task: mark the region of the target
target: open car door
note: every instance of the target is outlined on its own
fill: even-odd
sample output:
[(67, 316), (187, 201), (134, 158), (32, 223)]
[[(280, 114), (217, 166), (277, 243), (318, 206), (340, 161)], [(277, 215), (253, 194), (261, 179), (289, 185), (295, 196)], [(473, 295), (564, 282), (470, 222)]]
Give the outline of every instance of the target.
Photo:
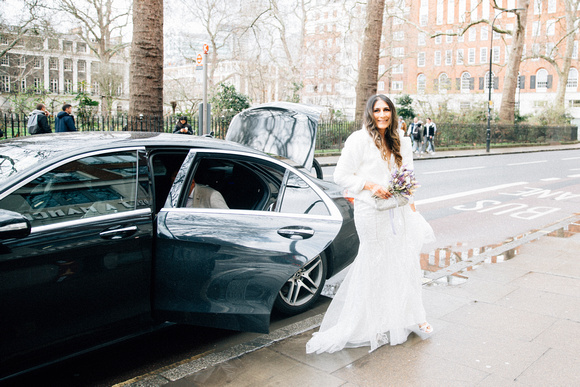
[[(248, 331), (268, 332), (272, 307), (284, 285), (298, 272), (318, 257), (336, 237), (342, 224), (340, 212), (322, 190), (298, 171), (284, 163), (261, 155), (198, 149), (190, 151), (175, 179), (165, 207), (159, 212), (154, 280), (154, 308), (156, 317), (168, 321)], [(220, 193), (229, 208), (210, 208), (188, 207), (188, 198), (196, 196), (193, 190), (190, 195), (191, 181), (195, 181), (194, 190), (204, 186)]]

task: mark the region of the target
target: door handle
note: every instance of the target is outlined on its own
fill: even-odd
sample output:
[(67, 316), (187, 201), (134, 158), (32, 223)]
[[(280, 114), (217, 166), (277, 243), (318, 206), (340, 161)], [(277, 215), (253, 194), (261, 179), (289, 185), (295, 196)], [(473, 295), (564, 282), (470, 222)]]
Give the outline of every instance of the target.
[(134, 234), (138, 229), (136, 225), (120, 228), (114, 228), (103, 231), (99, 234), (103, 239), (110, 239), (115, 240), (125, 238), (130, 236)]
[(283, 237), (293, 239), (308, 239), (314, 235), (314, 230), (310, 228), (298, 226), (290, 226), (288, 227), (282, 228), (277, 231), (278, 234)]

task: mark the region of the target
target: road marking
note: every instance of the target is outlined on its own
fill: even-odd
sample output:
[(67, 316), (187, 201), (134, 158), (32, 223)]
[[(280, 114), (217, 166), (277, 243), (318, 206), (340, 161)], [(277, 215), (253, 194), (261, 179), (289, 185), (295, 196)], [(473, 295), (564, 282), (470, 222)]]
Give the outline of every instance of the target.
[(548, 161), (546, 160), (539, 160), (541, 161), (536, 161), (526, 162), (518, 163), (506, 164), (509, 166), (525, 165), (530, 164), (543, 163)]
[(553, 177), (555, 178), (551, 178), (539, 179), (542, 181), (554, 181), (559, 180), (562, 178)]
[(570, 171), (580, 171), (580, 168), (576, 168), (574, 169), (570, 169)]
[(580, 157), (571, 157), (567, 158), (562, 158), (562, 160), (571, 160), (580, 159)]
[(569, 178), (575, 178), (580, 177), (580, 174), (577, 174), (573, 175), (568, 175)]
[(419, 205), (438, 202), (449, 200), (481, 193), (503, 189), (512, 187), (517, 186), (529, 184), (528, 182), (519, 182), (515, 183), (512, 183), (495, 186), (479, 189), (451, 194), (427, 199), (419, 200), (415, 201), (415, 204)]
[(485, 166), (478, 166), (480, 167), (463, 168), (459, 169), (445, 170), (439, 171), (425, 172), (421, 174), (430, 174), (445, 173), (461, 171), (465, 171), (469, 170), (480, 169), (485, 168)]

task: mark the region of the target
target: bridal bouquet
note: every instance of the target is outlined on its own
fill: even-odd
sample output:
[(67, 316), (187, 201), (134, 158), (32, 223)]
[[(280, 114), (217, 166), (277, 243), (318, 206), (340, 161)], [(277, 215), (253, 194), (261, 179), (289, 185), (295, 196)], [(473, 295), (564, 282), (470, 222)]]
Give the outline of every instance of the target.
[(400, 168), (396, 168), (391, 175), (391, 180), (388, 189), (392, 195), (389, 199), (384, 199), (373, 196), (375, 200), (375, 207), (379, 210), (384, 210), (406, 205), (415, 191), (419, 186), (415, 178), (414, 171), (409, 169), (405, 165)]

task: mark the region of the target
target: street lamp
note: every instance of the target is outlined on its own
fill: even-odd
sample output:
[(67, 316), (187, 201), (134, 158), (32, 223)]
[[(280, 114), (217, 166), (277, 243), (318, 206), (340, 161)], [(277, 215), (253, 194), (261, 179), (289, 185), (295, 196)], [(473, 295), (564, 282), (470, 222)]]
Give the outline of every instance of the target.
[(492, 100), (491, 100), (493, 80), (492, 76), (493, 44), (493, 33), (494, 35), (493, 27), (496, 20), (498, 16), (505, 12), (512, 12), (525, 10), (525, 8), (517, 8), (513, 9), (504, 9), (497, 13), (494, 18), (491, 25), (490, 47), (489, 56), (489, 65), (488, 86), (489, 90), (488, 99), (488, 115), (487, 119), (486, 142), (486, 152), (490, 153), (491, 127), (491, 112)]

